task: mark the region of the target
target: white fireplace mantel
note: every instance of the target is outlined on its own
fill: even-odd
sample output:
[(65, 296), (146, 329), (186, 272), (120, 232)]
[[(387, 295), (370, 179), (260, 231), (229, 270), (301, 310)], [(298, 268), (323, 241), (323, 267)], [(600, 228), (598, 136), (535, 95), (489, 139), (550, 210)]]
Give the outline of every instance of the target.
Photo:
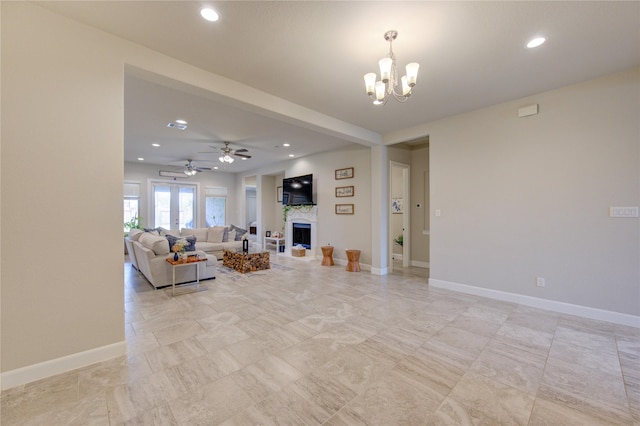
[(302, 206), (298, 207), (294, 207), (290, 209), (287, 215), (285, 238), (286, 251), (289, 255), (292, 245), (293, 223), (302, 223), (311, 225), (311, 243), (310, 255), (315, 256), (317, 245), (317, 206)]

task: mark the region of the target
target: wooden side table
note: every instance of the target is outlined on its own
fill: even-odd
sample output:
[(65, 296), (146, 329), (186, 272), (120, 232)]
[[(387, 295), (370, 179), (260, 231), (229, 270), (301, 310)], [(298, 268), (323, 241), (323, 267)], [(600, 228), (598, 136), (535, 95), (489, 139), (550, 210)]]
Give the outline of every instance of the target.
[(361, 270), (360, 263), (359, 265), (360, 250), (346, 250), (347, 260), (348, 258), (348, 263), (346, 269), (346, 271), (353, 272), (360, 272)]
[(333, 252), (334, 248), (333, 246), (321, 246), (323, 257), (321, 265), (324, 266), (332, 266), (334, 265), (334, 261), (332, 257)]

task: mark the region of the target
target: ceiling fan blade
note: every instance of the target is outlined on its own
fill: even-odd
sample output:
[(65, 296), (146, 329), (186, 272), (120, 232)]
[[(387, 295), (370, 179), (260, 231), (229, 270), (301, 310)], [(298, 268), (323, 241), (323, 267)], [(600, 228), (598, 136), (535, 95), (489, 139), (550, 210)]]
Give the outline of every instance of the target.
[(240, 148), (242, 149), (235, 150), (235, 153), (244, 152), (248, 152), (248, 150), (244, 148)]
[(238, 154), (237, 152), (232, 155), (234, 155), (240, 157), (249, 159), (253, 157), (250, 155), (242, 154)]

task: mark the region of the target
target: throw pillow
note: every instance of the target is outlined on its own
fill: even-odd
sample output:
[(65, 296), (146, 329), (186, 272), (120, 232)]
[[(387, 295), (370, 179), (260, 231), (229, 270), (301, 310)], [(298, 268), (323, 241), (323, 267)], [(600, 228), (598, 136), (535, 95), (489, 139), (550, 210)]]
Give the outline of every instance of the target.
[(210, 227), (208, 230), (208, 235), (207, 242), (214, 243), (219, 243), (223, 242), (224, 238), (227, 228), (222, 226), (213, 226), (215, 227)]
[(235, 229), (233, 230), (228, 232), (228, 240), (222, 242), (235, 241), (236, 232)]
[(173, 248), (177, 241), (182, 240), (186, 240), (188, 244), (184, 247), (185, 251), (196, 251), (195, 244), (197, 239), (194, 235), (176, 237), (172, 235), (166, 235), (166, 239), (169, 245), (169, 251), (173, 252)]
[(239, 241), (243, 239), (242, 238), (248, 231), (245, 229), (240, 228), (236, 226), (234, 228), (236, 232), (235, 239), (235, 241)]

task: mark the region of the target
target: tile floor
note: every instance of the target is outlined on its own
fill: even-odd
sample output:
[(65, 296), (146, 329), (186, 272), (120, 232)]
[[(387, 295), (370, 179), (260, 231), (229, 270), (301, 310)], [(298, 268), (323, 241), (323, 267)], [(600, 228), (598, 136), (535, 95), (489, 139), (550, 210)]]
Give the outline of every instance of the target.
[(219, 267), (218, 278), (202, 284), (208, 290), (172, 298), (167, 290), (154, 291), (127, 263), (125, 267), (127, 356), (2, 392), (2, 425), (111, 425), (130, 424), (169, 425), (266, 425), (277, 424), (304, 425), (466, 425), (580, 425), (611, 424), (640, 425), (640, 330), (427, 287), (424, 271), (400, 270), (389, 276), (345, 272), (342, 266), (331, 267), (281, 256), (272, 256), (274, 268), (245, 276)]

